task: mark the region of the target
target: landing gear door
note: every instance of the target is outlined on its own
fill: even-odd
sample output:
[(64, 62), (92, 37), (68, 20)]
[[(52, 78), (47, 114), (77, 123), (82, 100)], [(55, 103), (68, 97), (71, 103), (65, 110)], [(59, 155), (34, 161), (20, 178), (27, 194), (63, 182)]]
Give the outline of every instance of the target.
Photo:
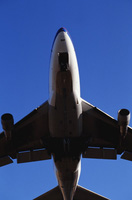
[(66, 52), (61, 52), (63, 53), (58, 53), (59, 64), (60, 66), (61, 71), (67, 71), (68, 65), (68, 53)]

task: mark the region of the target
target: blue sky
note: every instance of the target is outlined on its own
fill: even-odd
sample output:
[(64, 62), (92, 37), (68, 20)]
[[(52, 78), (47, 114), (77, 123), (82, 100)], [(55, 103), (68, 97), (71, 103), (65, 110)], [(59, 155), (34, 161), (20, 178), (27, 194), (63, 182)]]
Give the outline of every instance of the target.
[[(67, 28), (72, 38), (77, 55), (79, 67), (81, 84), (81, 97), (117, 119), (117, 113), (119, 109), (126, 108), (132, 111), (132, 15), (132, 4), (131, 0), (92, 0), (74, 0), (70, 1), (58, 0), (53, 1), (49, 0), (11, 0), (0, 0), (0, 76), (0, 115), (6, 112), (12, 113), (16, 122), (34, 109), (48, 99), (48, 88), (50, 53), (53, 40), (57, 30), (63, 26)], [(17, 165), (15, 159), (13, 164), (0, 168), (0, 199), (7, 200), (11, 199), (16, 200), (30, 200), (51, 189), (57, 185), (53, 169), (53, 161), (46, 161), (31, 163)], [(103, 195), (113, 200), (132, 200), (132, 163), (128, 161), (122, 160), (118, 157), (117, 161), (82, 159), (82, 170), (79, 184), (87, 188)]]

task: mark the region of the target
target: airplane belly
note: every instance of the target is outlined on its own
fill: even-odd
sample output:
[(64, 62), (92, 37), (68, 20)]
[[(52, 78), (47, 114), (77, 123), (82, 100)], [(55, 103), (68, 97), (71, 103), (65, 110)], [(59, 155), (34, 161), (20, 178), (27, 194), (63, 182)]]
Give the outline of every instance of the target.
[(78, 104), (74, 95), (72, 93), (68, 96), (57, 94), (56, 93), (55, 106), (56, 107), (50, 106), (49, 111), (49, 123), (50, 133), (52, 137), (77, 137), (81, 135), (82, 129), (82, 109), (81, 104)]
[(54, 82), (55, 86), (56, 84), (55, 91), (51, 94), (53, 94), (51, 99), (53, 99), (54, 103), (53, 105), (51, 102), (49, 109), (49, 125), (50, 133), (52, 137), (76, 137), (81, 135), (82, 129), (82, 106), (79, 100), (80, 99), (73, 89), (73, 85), (71, 73), (68, 69), (67, 71), (58, 71), (56, 75), (56, 79)]

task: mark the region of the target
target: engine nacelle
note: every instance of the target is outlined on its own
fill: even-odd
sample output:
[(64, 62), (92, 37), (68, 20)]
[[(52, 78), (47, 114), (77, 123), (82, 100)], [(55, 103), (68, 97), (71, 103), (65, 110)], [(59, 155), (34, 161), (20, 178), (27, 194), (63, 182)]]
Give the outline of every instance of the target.
[(11, 130), (14, 124), (14, 120), (12, 115), (8, 113), (4, 114), (1, 116), (1, 121), (2, 127), (5, 133), (5, 136), (8, 138), (12, 137), (11, 136)]
[(125, 109), (121, 109), (120, 111), (119, 109), (118, 116), (118, 124), (119, 122), (121, 136), (125, 137), (127, 134), (128, 124), (129, 126), (130, 120), (130, 114), (129, 110)]

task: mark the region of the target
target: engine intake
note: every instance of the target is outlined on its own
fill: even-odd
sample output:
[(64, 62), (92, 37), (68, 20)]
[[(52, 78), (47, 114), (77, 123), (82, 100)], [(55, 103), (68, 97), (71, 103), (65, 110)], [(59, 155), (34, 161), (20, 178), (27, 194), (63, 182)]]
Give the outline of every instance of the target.
[(1, 116), (1, 121), (3, 130), (8, 131), (10, 131), (12, 128), (14, 124), (14, 120), (12, 115), (8, 113), (4, 114)]
[(121, 109), (120, 111), (119, 109), (118, 116), (118, 124), (119, 122), (121, 136), (125, 137), (127, 134), (128, 124), (129, 126), (130, 120), (130, 114), (129, 110), (125, 109)]

